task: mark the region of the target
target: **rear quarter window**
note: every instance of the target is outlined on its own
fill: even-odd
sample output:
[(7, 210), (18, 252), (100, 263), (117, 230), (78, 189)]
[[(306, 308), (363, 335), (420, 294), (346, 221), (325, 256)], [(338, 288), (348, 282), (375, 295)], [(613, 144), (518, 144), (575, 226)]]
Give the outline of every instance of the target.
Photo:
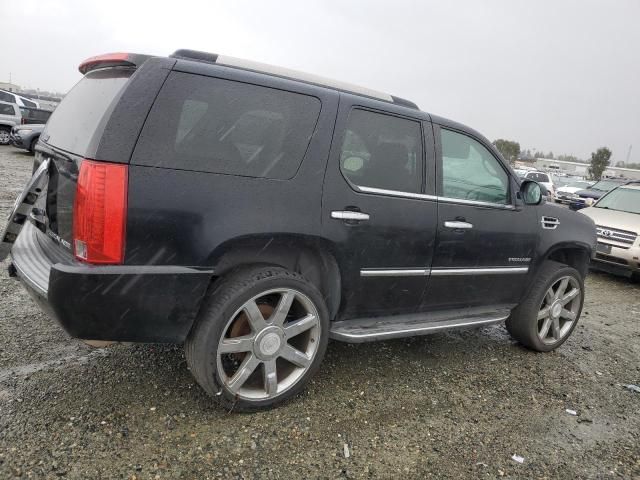
[(4, 104), (0, 104), (0, 114), (5, 115), (9, 115), (14, 116), (15, 114), (13, 105)]
[(316, 97), (245, 83), (177, 72), (173, 72), (166, 81), (147, 119), (135, 151), (133, 164), (253, 177), (288, 179), (295, 175), (302, 161), (318, 120), (321, 104)]

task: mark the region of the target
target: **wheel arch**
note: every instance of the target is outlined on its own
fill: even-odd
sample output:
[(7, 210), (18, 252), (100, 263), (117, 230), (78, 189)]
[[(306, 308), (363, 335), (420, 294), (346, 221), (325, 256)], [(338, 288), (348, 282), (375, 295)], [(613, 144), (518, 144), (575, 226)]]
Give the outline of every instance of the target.
[(589, 245), (575, 242), (564, 242), (553, 246), (541, 257), (542, 261), (551, 260), (565, 264), (577, 270), (583, 279), (586, 276), (591, 255), (591, 248)]
[(208, 258), (207, 264), (214, 266), (213, 282), (235, 268), (251, 265), (271, 265), (278, 266), (301, 274), (317, 287), (325, 299), (331, 320), (337, 315), (341, 300), (342, 277), (336, 254), (337, 250), (333, 244), (327, 240), (320, 237), (302, 235), (282, 234), (246, 236), (229, 240), (215, 249)]

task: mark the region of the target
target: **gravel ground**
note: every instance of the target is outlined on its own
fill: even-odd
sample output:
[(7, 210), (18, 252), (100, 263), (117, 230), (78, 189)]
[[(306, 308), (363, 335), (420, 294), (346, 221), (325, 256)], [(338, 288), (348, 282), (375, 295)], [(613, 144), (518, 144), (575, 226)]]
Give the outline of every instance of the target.
[[(70, 338), (35, 306), (18, 282), (8, 276), (4, 262), (0, 280), (0, 478), (117, 478), (140, 479), (171, 478), (445, 478), (558, 478), (640, 478), (640, 395), (625, 388), (623, 384), (640, 384), (640, 286), (605, 274), (590, 274), (586, 282), (587, 298), (580, 324), (568, 342), (556, 352), (544, 354), (531, 353), (513, 342), (502, 325), (404, 340), (356, 345), (331, 342), (322, 368), (303, 395), (276, 410), (255, 414), (230, 414), (213, 405), (189, 375), (181, 346), (117, 345), (103, 350), (91, 349)], [(32, 157), (11, 147), (0, 147), (0, 228), (31, 171)], [(524, 457), (523, 464), (513, 460), (512, 455)]]

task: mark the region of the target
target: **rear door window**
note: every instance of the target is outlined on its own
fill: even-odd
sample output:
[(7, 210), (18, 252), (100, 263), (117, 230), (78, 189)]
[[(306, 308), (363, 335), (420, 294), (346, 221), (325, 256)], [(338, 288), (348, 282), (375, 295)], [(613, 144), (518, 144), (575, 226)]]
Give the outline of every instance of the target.
[(46, 143), (66, 151), (81, 155), (85, 154), (94, 135), (112, 111), (133, 71), (132, 69), (108, 68), (89, 72), (66, 96), (50, 117), (46, 128), (41, 137)]
[(342, 146), (340, 164), (343, 175), (352, 183), (358, 186), (413, 193), (421, 192), (423, 159), (421, 126), (419, 122), (389, 115), (358, 109), (354, 109), (349, 116), (348, 123)]
[(151, 166), (254, 177), (288, 179), (296, 175), (316, 126), (320, 111), (320, 100), (315, 97), (251, 84), (178, 72), (172, 72), (166, 82), (147, 119), (135, 151), (133, 163)]

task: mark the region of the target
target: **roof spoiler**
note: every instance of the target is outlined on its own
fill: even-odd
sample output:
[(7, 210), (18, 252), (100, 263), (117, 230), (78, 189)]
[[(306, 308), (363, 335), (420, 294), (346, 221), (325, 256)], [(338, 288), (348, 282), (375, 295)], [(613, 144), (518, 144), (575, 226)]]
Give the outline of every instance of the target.
[(78, 69), (83, 75), (93, 70), (101, 68), (121, 66), (138, 68), (144, 61), (152, 57), (149, 55), (119, 52), (115, 53), (109, 53), (88, 58), (79, 65)]

